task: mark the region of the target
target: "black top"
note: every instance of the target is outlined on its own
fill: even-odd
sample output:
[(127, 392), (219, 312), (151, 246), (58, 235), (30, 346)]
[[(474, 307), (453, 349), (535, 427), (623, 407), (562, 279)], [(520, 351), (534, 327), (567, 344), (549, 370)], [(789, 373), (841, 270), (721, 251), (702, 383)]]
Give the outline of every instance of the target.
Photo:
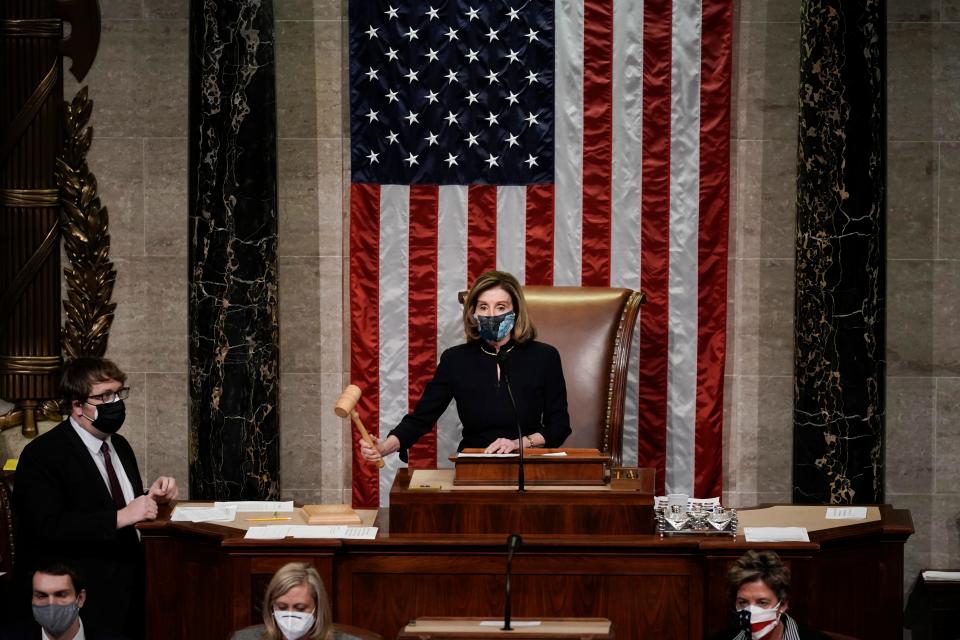
[[(442, 354), (435, 375), (427, 385), (413, 412), (405, 416), (396, 428), (389, 432), (400, 440), (400, 460), (407, 461), (407, 450), (423, 435), (431, 430), (452, 399), (456, 400), (458, 415), (463, 426), (462, 439), (457, 450), (486, 447), (499, 437), (515, 439), (517, 435), (516, 420), (506, 385), (497, 375), (497, 359), (491, 347), (478, 340), (447, 349)], [(534, 341), (517, 344), (510, 341), (500, 349), (510, 351), (505, 365), (519, 414), (522, 433), (528, 435), (538, 432), (544, 437), (546, 447), (560, 447), (571, 432), (567, 407), (566, 388), (559, 354), (553, 346)]]

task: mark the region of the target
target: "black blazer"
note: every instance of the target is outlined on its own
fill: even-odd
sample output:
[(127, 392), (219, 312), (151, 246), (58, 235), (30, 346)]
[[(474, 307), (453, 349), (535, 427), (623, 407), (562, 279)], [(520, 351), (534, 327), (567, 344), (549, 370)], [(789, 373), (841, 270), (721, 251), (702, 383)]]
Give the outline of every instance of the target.
[[(28, 444), (19, 458), (13, 497), (17, 544), (16, 572), (25, 588), (29, 588), (29, 576), (38, 565), (53, 561), (62, 561), (76, 567), (88, 591), (83, 618), (92, 628), (125, 633), (131, 637), (141, 636), (144, 586), (143, 579), (144, 567), (142, 547), (134, 527), (116, 528), (116, 509), (109, 490), (90, 454), (70, 423), (66, 420)], [(137, 496), (143, 494), (143, 485), (135, 456), (128, 442), (121, 435), (113, 435), (110, 439)]]
[[(38, 640), (42, 637), (40, 626), (34, 622), (30, 624), (10, 629), (0, 630), (0, 640)], [(84, 620), (84, 635), (87, 640), (127, 640), (125, 636), (121, 636), (107, 633), (100, 633), (89, 628)], [(86, 618), (82, 613), (81, 618)], [(85, 606), (81, 611), (85, 611)]]

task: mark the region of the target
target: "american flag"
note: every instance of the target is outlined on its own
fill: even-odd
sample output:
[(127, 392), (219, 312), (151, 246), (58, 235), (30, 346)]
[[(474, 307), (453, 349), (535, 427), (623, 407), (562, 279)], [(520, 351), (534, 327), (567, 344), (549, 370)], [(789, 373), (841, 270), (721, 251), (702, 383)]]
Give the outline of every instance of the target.
[[(351, 379), (365, 391), (358, 409), (371, 433), (385, 434), (415, 405), (443, 350), (463, 340), (458, 294), (486, 269), (505, 269), (527, 284), (626, 286), (647, 294), (631, 359), (624, 441), (624, 463), (657, 467), (658, 490), (703, 497), (721, 494), (722, 401), (725, 348), (732, 12), (730, 0), (435, 0), (431, 2), (351, 0), (349, 11), (351, 124), (350, 263)], [(455, 407), (451, 405), (435, 430), (409, 451), (411, 468), (446, 466), (460, 439)], [(352, 470), (354, 506), (385, 505), (399, 460), (392, 455), (382, 471), (363, 462), (355, 445)]]

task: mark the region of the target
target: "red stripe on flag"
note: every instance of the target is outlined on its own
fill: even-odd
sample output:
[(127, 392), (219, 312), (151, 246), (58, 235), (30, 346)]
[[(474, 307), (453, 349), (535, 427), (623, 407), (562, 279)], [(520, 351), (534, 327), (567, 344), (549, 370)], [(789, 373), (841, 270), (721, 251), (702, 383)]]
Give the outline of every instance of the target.
[(672, 5), (670, 0), (647, 0), (644, 5), (643, 108), (641, 259), (641, 289), (648, 298), (641, 312), (640, 333), (638, 416), (642, 431), (638, 438), (638, 465), (656, 467), (657, 493), (663, 495), (665, 487), (665, 467), (667, 396), (668, 304), (670, 196), (671, 65)]
[[(411, 186), (409, 201), (409, 253), (408, 288), (408, 407), (412, 410), (433, 374), (437, 360), (437, 304), (438, 216), (439, 188), (435, 186)], [(437, 446), (436, 428), (421, 437), (408, 453), (410, 468), (436, 468)]]
[(468, 190), (468, 283), (472, 284), (477, 277), (483, 273), (496, 268), (496, 249), (497, 187), (492, 185), (471, 185)]
[(612, 88), (613, 66), (612, 56), (613, 42), (613, 3), (608, 0), (587, 0), (584, 4), (583, 137), (582, 206), (582, 268), (581, 281), (584, 286), (610, 286), (611, 187), (612, 155)]
[(541, 185), (532, 185), (527, 188), (526, 211), (525, 285), (553, 285), (554, 240), (555, 227), (554, 220), (554, 184), (543, 184)]
[[(363, 391), (356, 410), (372, 435), (379, 435), (379, 252), (380, 218), (379, 211), (380, 185), (352, 184), (350, 195), (350, 272), (349, 276), (351, 353), (350, 366), (351, 381)], [(377, 467), (368, 463), (361, 457), (356, 430), (351, 428), (352, 456), (352, 505), (359, 508), (377, 508), (379, 504), (379, 473)]]
[(699, 232), (698, 339), (695, 464), (694, 494), (699, 497), (721, 496), (722, 488), (722, 442), (724, 369), (726, 336), (730, 155), (730, 111), (732, 12), (730, 0), (716, 0), (703, 4), (701, 55), (701, 103)]

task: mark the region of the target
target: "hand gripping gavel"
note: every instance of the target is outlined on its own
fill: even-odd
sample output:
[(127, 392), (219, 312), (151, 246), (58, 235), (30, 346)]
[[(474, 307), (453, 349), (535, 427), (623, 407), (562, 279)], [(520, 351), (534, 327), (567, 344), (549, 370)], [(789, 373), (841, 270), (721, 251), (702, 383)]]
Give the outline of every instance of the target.
[[(361, 396), (361, 391), (358, 386), (351, 384), (346, 387), (337, 400), (334, 408), (336, 415), (342, 418), (349, 416), (352, 420), (363, 440), (372, 447), (376, 448), (368, 432), (364, 426), (355, 408)], [(376, 461), (377, 468), (381, 468), (385, 465), (382, 458)]]

